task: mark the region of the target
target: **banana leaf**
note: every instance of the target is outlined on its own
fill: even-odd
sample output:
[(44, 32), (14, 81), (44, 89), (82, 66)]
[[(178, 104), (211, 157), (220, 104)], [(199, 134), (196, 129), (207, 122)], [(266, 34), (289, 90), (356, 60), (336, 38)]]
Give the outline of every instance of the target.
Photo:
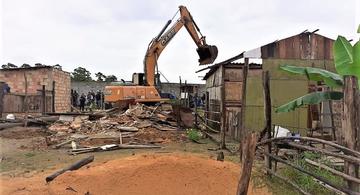
[[(360, 44), (359, 40), (353, 47), (347, 39), (341, 36), (338, 36), (337, 40), (335, 41), (334, 48), (334, 56), (335, 66), (338, 73), (343, 76), (348, 75), (356, 76), (359, 80), (360, 78)], [(360, 84), (360, 79), (359, 82)]]
[(288, 65), (282, 65), (281, 64), (280, 69), (286, 71), (290, 73), (304, 75), (310, 80), (317, 81), (324, 81), (326, 85), (330, 86), (331, 87), (342, 87), (343, 85), (343, 80), (341, 76), (337, 74), (323, 69), (310, 67), (300, 67)]
[(295, 109), (305, 105), (309, 105), (318, 104), (324, 101), (331, 100), (339, 100), (343, 98), (343, 92), (329, 91), (327, 92), (316, 92), (310, 93), (298, 98), (291, 101), (283, 105), (282, 105), (275, 109), (276, 114), (277, 113), (284, 112), (289, 112), (295, 110)]

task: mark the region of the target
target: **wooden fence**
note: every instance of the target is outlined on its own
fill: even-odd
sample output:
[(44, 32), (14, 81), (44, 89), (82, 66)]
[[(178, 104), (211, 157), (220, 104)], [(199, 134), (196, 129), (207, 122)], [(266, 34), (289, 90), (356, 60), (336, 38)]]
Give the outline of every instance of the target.
[[(53, 101), (52, 94), (47, 92), (43, 98), (43, 94), (28, 94), (27, 97), (27, 103), (28, 113), (33, 113), (52, 112), (52, 107)], [(23, 94), (7, 93), (9, 94), (4, 94), (2, 100), (3, 108), (2, 112), (5, 113), (22, 113), (26, 111), (25, 95)]]

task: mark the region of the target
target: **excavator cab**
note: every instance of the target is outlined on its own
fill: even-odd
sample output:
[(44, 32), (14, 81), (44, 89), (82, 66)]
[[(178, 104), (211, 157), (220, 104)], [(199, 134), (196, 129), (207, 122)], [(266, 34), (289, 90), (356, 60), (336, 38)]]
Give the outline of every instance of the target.
[(199, 60), (198, 60), (200, 65), (204, 65), (213, 63), (217, 57), (218, 53), (218, 50), (216, 46), (212, 45), (205, 45), (197, 48), (197, 52), (199, 56)]

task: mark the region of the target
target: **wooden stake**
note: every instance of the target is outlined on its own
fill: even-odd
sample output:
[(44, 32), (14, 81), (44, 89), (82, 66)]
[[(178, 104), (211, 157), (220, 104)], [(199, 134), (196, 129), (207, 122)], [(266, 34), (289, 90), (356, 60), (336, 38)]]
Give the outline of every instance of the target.
[(238, 133), (240, 142), (239, 146), (240, 158), (241, 160), (242, 156), (242, 150), (241, 148), (243, 144), (241, 142), (246, 135), (245, 119), (246, 105), (246, 93), (247, 79), (249, 62), (249, 58), (245, 58), (244, 61), (243, 71), (242, 76), (242, 82), (241, 97), (241, 101), (240, 120), (240, 128)]
[[(267, 139), (270, 139), (271, 137), (271, 129), (272, 125), (271, 112), (271, 105), (270, 86), (269, 71), (265, 71), (262, 76), (263, 80), (263, 84), (264, 102), (264, 111), (265, 123), (266, 135)], [(271, 170), (272, 168), (272, 166), (271, 159), (267, 157), (269, 156), (265, 156), (265, 164), (267, 168)], [(267, 153), (271, 153), (271, 143), (269, 143), (265, 148), (265, 152)], [(267, 174), (270, 175), (270, 173)]]
[(28, 106), (29, 108), (28, 103), (28, 87), (27, 80), (26, 71), (24, 71), (24, 77), (25, 87), (24, 85), (25, 89), (25, 96), (24, 100), (25, 116), (25, 121), (24, 126), (27, 127), (28, 123)]
[(225, 149), (226, 147), (225, 139), (226, 139), (225, 135), (226, 123), (226, 112), (225, 93), (225, 78), (224, 80), (225, 74), (225, 68), (223, 64), (221, 72), (222, 75), (221, 78), (221, 114), (221, 123), (220, 140), (220, 149)]
[(237, 195), (246, 195), (247, 193), (251, 175), (253, 160), (254, 160), (257, 137), (256, 133), (251, 133), (251, 134), (244, 138), (243, 142), (244, 142), (243, 148), (243, 153), (242, 166), (237, 191)]

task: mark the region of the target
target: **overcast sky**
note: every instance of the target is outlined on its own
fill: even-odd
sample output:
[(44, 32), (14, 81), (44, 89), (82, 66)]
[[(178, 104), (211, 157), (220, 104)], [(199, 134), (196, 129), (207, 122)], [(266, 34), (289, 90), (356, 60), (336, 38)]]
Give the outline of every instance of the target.
[[(4, 64), (9, 62), (19, 65), (25, 63), (32, 64), (39, 63), (51, 65), (56, 64), (62, 65), (64, 70), (71, 72), (74, 68), (81, 66), (91, 71), (93, 77), (95, 72), (101, 72), (107, 75), (114, 74), (120, 79), (131, 80), (132, 72), (143, 72), (143, 59), (148, 44), (178, 9), (178, 5), (185, 5), (191, 13), (203, 33), (207, 38), (208, 44), (216, 45), (220, 51), (216, 63), (232, 57), (243, 51), (252, 49), (276, 40), (299, 33), (307, 29), (311, 31), (320, 28), (318, 33), (334, 39), (340, 34), (358, 41), (356, 30), (359, 23), (360, 0), (227, 0), (202, 0), (182, 1), (174, 0), (168, 1), (162, 0), (0, 0), (1, 19), (0, 30), (1, 36), (0, 63)], [(191, 82), (201, 82), (200, 77), (206, 73), (195, 74), (196, 70), (200, 69), (197, 62), (198, 58), (195, 44), (184, 28), (171, 41), (158, 60), (159, 69), (171, 82), (178, 82), (179, 76)]]

